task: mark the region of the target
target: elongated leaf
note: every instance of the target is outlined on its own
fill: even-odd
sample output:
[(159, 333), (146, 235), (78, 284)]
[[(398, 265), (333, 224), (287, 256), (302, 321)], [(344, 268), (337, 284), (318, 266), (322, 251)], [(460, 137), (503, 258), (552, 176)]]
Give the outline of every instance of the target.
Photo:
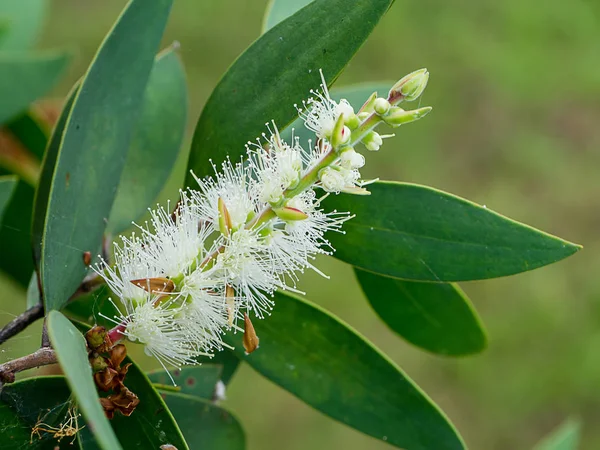
[[(369, 35), (391, 4), (393, 0), (320, 0), (309, 5), (268, 31), (243, 53), (227, 72), (214, 90), (203, 111), (196, 128), (187, 167), (201, 177), (213, 173), (210, 157), (217, 166), (229, 156), (234, 161), (244, 154), (246, 142), (260, 136), (267, 121), (274, 120), (282, 130), (298, 115), (294, 106), (308, 95), (311, 88), (317, 88), (320, 82), (319, 69), (322, 69), (328, 84), (332, 83)], [(193, 178), (189, 173), (186, 180), (187, 187), (194, 184)], [(327, 30), (324, 34), (315, 30)]]
[(26, 302), (26, 308), (28, 309), (41, 303), (41, 298), (38, 286), (37, 275), (34, 273), (31, 278), (27, 287)]
[(580, 431), (581, 425), (579, 421), (574, 419), (571, 419), (566, 421), (553, 431), (535, 446), (533, 450), (576, 450), (579, 448), (580, 436)]
[(263, 22), (262, 31), (264, 33), (273, 27), (298, 11), (305, 6), (312, 2), (314, 0), (271, 0), (268, 4)]
[(413, 282), (379, 275), (359, 269), (355, 269), (358, 280), (373, 309), (390, 328), (409, 342), (426, 350), (443, 355), (458, 356), (480, 352), (486, 347), (487, 341), (483, 326), (468, 298), (456, 284)]
[(0, 50), (5, 51), (18, 51), (25, 50), (32, 47), (41, 29), (44, 17), (48, 10), (49, 3), (48, 0), (4, 0), (0, 2), (0, 22), (6, 23), (6, 31), (0, 40)]
[(105, 450), (118, 450), (122, 448), (118, 441), (112, 428), (101, 407), (88, 358), (84, 337), (67, 318), (57, 311), (50, 311), (47, 322), (48, 333), (59, 362), (75, 398), (100, 447)]
[(445, 416), (431, 400), (393, 363), (350, 327), (315, 305), (296, 297), (277, 293), (274, 298), (276, 305), (272, 315), (266, 320), (253, 320), (254, 326), (260, 340), (260, 348), (246, 357), (242, 343), (242, 333), (227, 336), (229, 343), (235, 346), (238, 356), (267, 378), (327, 415), (369, 435), (399, 447), (414, 450), (444, 450), (464, 448), (461, 438)]
[(230, 411), (199, 398), (181, 394), (165, 393), (165, 400), (181, 429), (191, 449), (238, 450), (245, 450), (245, 436), (242, 428), (237, 419)]
[(50, 186), (39, 188), (41, 192), (48, 190), (47, 209), (34, 214), (44, 216), (41, 246), (40, 273), (46, 310), (60, 308), (80, 283), (86, 271), (82, 256), (85, 251), (96, 252), (99, 247), (127, 155), (133, 129), (142, 106), (145, 88), (173, 0), (131, 0), (121, 16), (104, 41), (84, 78), (75, 99), (63, 133)]
[(136, 127), (109, 220), (108, 229), (112, 234), (116, 234), (131, 226), (131, 222), (143, 216), (162, 189), (171, 172), (182, 147), (182, 142), (186, 125), (188, 105), (188, 95), (183, 64), (173, 48), (172, 48), (157, 57), (147, 85), (142, 112)]
[(70, 58), (67, 53), (51, 51), (53, 52), (27, 53), (0, 53), (0, 99), (0, 125), (27, 108), (32, 102), (45, 94), (53, 87), (66, 67)]
[(0, 179), (0, 217), (1, 219), (5, 209), (9, 202), (11, 197), (13, 194), (18, 182), (17, 178), (13, 176), (2, 176)]
[[(2, 407), (7, 407), (22, 425), (16, 430), (19, 440), (23, 440), (20, 447), (17, 440), (13, 440), (15, 449), (22, 448), (24, 444), (29, 448), (49, 450), (57, 448), (59, 436), (55, 438), (49, 427), (59, 428), (69, 420), (69, 415), (76, 417), (79, 413), (74, 407), (75, 403), (70, 401), (71, 393), (64, 377), (60, 376), (44, 376), (25, 379), (3, 387), (1, 395)], [(72, 423), (73, 429), (85, 427), (84, 418), (78, 417), (76, 423)], [(39, 434), (32, 432), (36, 425), (40, 426)], [(71, 437), (63, 437), (62, 443), (70, 442)], [(1, 441), (4, 449), (5, 442)]]
[(369, 186), (370, 196), (335, 195), (325, 199), (324, 206), (327, 210), (350, 211), (357, 216), (343, 225), (348, 234), (331, 233), (327, 236), (336, 250), (335, 257), (366, 270), (407, 280), (446, 282), (484, 279), (505, 276), (534, 269), (561, 260), (575, 253), (581, 247), (502, 216), (490, 210), (458, 197), (429, 187), (405, 183), (379, 182)]

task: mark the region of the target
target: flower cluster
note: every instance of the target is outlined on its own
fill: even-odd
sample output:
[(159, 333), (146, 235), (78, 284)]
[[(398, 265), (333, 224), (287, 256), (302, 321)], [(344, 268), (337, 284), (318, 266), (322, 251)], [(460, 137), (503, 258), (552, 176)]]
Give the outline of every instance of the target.
[[(324, 211), (320, 202), (331, 193), (369, 194), (359, 172), (366, 159), (354, 149), (360, 142), (369, 150), (378, 150), (384, 137), (373, 130), (380, 123), (396, 126), (419, 119), (431, 108), (406, 111), (395, 105), (404, 100), (415, 100), (427, 85), (428, 72), (421, 70), (404, 77), (391, 90), (386, 99), (373, 94), (357, 113), (346, 100), (335, 101), (330, 96), (324, 78), (320, 91), (310, 91), (314, 95), (297, 110), (305, 125), (316, 134), (315, 144), (305, 149), (296, 137), (289, 144), (283, 140), (275, 124), (267, 125), (268, 132), (261, 139), (247, 144), (247, 157), (238, 162), (225, 161), (220, 168), (215, 167), (215, 176), (196, 180), (199, 187), (182, 192), (173, 213), (161, 207), (151, 211), (151, 220), (139, 228), (138, 232), (115, 246), (113, 266), (105, 262), (96, 268), (119, 300), (121, 313), (113, 319), (117, 325), (111, 334), (144, 344), (147, 353), (156, 357), (164, 365), (178, 366), (196, 363), (199, 356), (210, 355), (224, 346), (222, 335), (243, 319), (247, 334), (251, 313), (260, 319), (269, 314), (273, 306), (272, 293), (278, 289), (299, 292), (296, 287), (298, 274), (309, 268), (321, 273), (313, 264), (316, 254), (329, 254), (334, 251), (325, 236), (328, 231), (342, 232), (342, 224), (352, 217), (350, 212)], [(256, 343), (245, 350), (251, 353), (256, 347), (258, 339), (245, 340)]]

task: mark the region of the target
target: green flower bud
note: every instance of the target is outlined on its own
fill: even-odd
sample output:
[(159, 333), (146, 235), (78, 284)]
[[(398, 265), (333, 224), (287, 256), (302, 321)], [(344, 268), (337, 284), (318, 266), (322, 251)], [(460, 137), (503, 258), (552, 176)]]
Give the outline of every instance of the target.
[(420, 108), (416, 110), (410, 111), (406, 111), (401, 108), (396, 107), (391, 110), (383, 119), (384, 122), (393, 127), (395, 127), (418, 120), (428, 114), (432, 109), (431, 107), (426, 107)]
[(396, 104), (404, 100), (409, 101), (414, 101), (422, 94), (427, 85), (429, 77), (429, 72), (425, 69), (420, 69), (404, 77), (395, 84), (390, 90), (388, 99), (392, 104)]
[(374, 110), (377, 114), (381, 116), (387, 114), (390, 109), (391, 105), (390, 104), (386, 99), (382, 98), (377, 98), (374, 104)]
[(286, 207), (278, 208), (273, 210), (278, 217), (285, 221), (294, 221), (303, 220), (309, 217), (308, 215), (296, 208), (289, 207), (285, 206)]
[(378, 132), (371, 131), (362, 138), (362, 142), (369, 151), (378, 151), (383, 142), (382, 138)]
[(331, 137), (331, 143), (333, 148), (337, 149), (341, 146), (348, 142), (351, 136), (350, 130), (345, 124), (345, 114), (340, 114), (333, 129)]

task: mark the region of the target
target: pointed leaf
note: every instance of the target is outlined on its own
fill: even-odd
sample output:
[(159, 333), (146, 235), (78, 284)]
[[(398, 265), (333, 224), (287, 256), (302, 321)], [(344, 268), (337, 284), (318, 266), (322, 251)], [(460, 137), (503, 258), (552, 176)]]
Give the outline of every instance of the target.
[(392, 362), (349, 326), (320, 308), (298, 297), (275, 293), (276, 308), (268, 319), (253, 321), (260, 340), (260, 347), (250, 355), (245, 355), (242, 343), (242, 333), (227, 335), (227, 340), (235, 347), (237, 355), (260, 373), (318, 410), (362, 432), (396, 446), (413, 450), (446, 450), (463, 449), (464, 445), (459, 435), (439, 408)]
[[(265, 130), (265, 122), (274, 120), (280, 129), (284, 129), (297, 115), (294, 105), (306, 98), (311, 88), (317, 88), (320, 83), (319, 69), (322, 69), (328, 84), (332, 83), (373, 30), (375, 26), (392, 4), (392, 0), (351, 1), (347, 0), (320, 0), (309, 5), (276, 26), (262, 36), (240, 56), (223, 77), (213, 92), (202, 113), (196, 128), (188, 163), (188, 169), (193, 170), (197, 176), (202, 177), (214, 173), (209, 158), (219, 167), (228, 155), (234, 161), (244, 154), (246, 142), (260, 136)], [(188, 173), (185, 186), (194, 186), (194, 178)], [(314, 32), (327, 29), (326, 33)]]
[(5, 34), (0, 38), (0, 50), (5, 51), (18, 51), (25, 50), (33, 46), (41, 30), (44, 18), (48, 10), (49, 0), (28, 0), (24, 1), (16, 0), (5, 0), (0, 3), (0, 22), (5, 23), (7, 25)]
[(122, 448), (118, 441), (112, 428), (101, 407), (88, 358), (84, 337), (70, 321), (58, 311), (50, 311), (47, 317), (47, 327), (49, 337), (65, 376), (82, 413), (101, 448), (105, 450), (118, 450)]
[(328, 197), (323, 203), (325, 210), (351, 211), (356, 217), (344, 224), (345, 235), (329, 232), (328, 237), (336, 250), (335, 257), (365, 270), (407, 280), (443, 282), (474, 280), (506, 276), (530, 270), (559, 261), (575, 253), (581, 247), (507, 218), (490, 210), (458, 197), (429, 187), (406, 183), (378, 182), (369, 186), (370, 196), (336, 195)]
[(11, 196), (12, 196), (17, 185), (18, 179), (14, 176), (0, 176), (0, 217), (1, 219), (5, 209), (9, 203)]
[(443, 355), (458, 356), (480, 352), (486, 347), (487, 341), (483, 326), (466, 294), (456, 284), (417, 282), (407, 281), (375, 274), (355, 268), (355, 272), (362, 289), (374, 310), (391, 329), (409, 342), (426, 350)]
[(30, 281), (27, 288), (26, 299), (26, 309), (29, 309), (41, 303), (41, 298), (38, 286), (37, 275), (34, 273), (31, 277)]
[(173, 168), (181, 149), (186, 126), (188, 103), (188, 95), (184, 67), (174, 48), (170, 48), (156, 58), (146, 89), (142, 113), (137, 123), (110, 216), (108, 231), (115, 235), (131, 226), (131, 222), (137, 220), (146, 213), (148, 208), (161, 191)]
[(292, 15), (314, 0), (271, 0), (267, 7), (263, 21), (262, 32), (264, 33), (276, 25)]
[(63, 52), (48, 51), (35, 53), (0, 53), (0, 99), (0, 125), (26, 109), (32, 102), (45, 94), (53, 87), (66, 67), (70, 58), (68, 54)]
[(534, 446), (534, 450), (577, 450), (579, 447), (580, 439), (581, 425), (579, 421), (574, 419), (571, 419), (566, 421), (554, 430), (540, 442)]
[(240, 450), (245, 450), (245, 436), (242, 428), (238, 420), (230, 411), (199, 398), (181, 394), (165, 393), (165, 400), (167, 405), (173, 414), (191, 448), (195, 449)]
[(83, 80), (76, 96), (62, 136), (50, 185), (39, 190), (48, 189), (47, 209), (43, 212), (36, 210), (35, 214), (43, 216), (40, 269), (44, 301), (47, 310), (60, 308), (78, 286), (87, 270), (82, 257), (84, 251), (95, 253), (101, 244), (107, 218), (111, 209), (127, 154), (134, 127), (142, 105), (145, 88), (173, 0), (131, 0), (100, 48)]

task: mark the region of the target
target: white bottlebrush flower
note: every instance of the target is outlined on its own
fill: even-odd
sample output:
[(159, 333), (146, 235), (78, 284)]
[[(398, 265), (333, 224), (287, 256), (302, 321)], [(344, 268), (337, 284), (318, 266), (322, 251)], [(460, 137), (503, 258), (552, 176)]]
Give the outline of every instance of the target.
[(321, 87), (322, 92), (311, 90), (313, 97), (303, 103), (303, 108), (296, 107), (300, 117), (304, 120), (305, 126), (316, 134), (318, 138), (322, 138), (330, 139), (335, 125), (341, 114), (347, 119), (354, 115), (354, 110), (348, 101), (343, 99), (338, 102), (334, 101), (330, 96), (322, 71), (320, 71), (322, 80)]
[(356, 187), (361, 174), (356, 170), (347, 169), (336, 165), (332, 165), (324, 168), (319, 172), (318, 176), (320, 181), (319, 186), (323, 188), (327, 192), (338, 193), (347, 189)]
[(353, 170), (362, 168), (365, 164), (365, 157), (351, 148), (348, 148), (341, 153), (340, 158), (340, 166), (346, 169)]
[(216, 172), (215, 177), (207, 177), (203, 179), (195, 178), (199, 186), (199, 191), (190, 190), (190, 196), (198, 211), (198, 219), (210, 223), (214, 230), (219, 230), (219, 198), (223, 201), (230, 215), (232, 227), (236, 229), (244, 225), (250, 215), (257, 212), (257, 207), (253, 192), (253, 181), (248, 171), (241, 162), (233, 165), (228, 159), (222, 166), (222, 172)]

